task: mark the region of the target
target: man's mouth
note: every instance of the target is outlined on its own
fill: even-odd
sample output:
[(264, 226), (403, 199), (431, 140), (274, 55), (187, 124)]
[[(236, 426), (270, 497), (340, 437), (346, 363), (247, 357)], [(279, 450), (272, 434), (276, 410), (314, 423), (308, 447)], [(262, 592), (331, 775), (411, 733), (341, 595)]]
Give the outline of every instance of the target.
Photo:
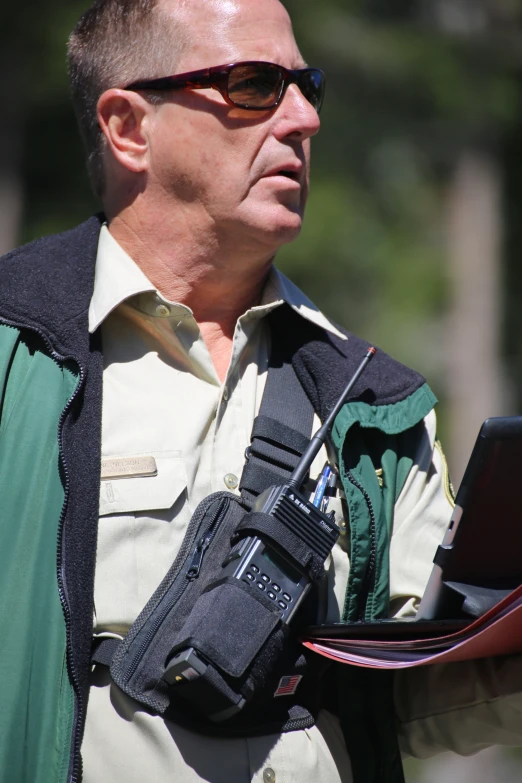
[(296, 183), (301, 185), (302, 168), (297, 166), (294, 168), (286, 168), (274, 169), (263, 176), (267, 177), (283, 177)]
[(284, 170), (279, 171), (278, 174), (279, 176), (283, 176), (291, 179), (295, 181), (299, 181), (299, 175), (295, 172), (282, 169)]

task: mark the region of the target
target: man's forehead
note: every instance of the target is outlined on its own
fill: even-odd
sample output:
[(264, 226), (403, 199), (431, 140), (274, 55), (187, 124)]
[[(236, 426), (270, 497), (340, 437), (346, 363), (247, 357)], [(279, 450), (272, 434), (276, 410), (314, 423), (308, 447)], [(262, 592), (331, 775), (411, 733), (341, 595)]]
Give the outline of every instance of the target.
[(289, 67), (301, 67), (304, 63), (294, 38), (290, 18), (280, 0), (162, 0), (163, 11), (174, 17), (185, 29), (188, 39), (182, 61), (192, 61), (200, 57), (206, 61), (193, 65), (196, 69), (239, 59), (267, 59), (285, 64)]
[(160, 0), (160, 4), (166, 11), (170, 11), (177, 15), (183, 15), (184, 19), (201, 22), (217, 16), (224, 20), (231, 22), (245, 14), (253, 15), (257, 13), (261, 16), (268, 14), (279, 14), (281, 19), (289, 19), (288, 13), (280, 0)]

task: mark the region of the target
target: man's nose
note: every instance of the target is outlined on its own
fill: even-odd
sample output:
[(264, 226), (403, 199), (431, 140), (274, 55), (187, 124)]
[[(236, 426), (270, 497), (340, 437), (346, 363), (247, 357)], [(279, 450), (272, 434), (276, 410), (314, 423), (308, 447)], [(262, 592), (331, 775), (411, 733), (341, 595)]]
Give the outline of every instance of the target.
[(281, 138), (285, 137), (292, 136), (300, 140), (304, 140), (317, 134), (320, 128), (320, 119), (318, 113), (309, 101), (304, 96), (297, 84), (289, 84), (282, 101), (277, 110), (276, 115), (278, 122), (275, 131), (275, 135)]

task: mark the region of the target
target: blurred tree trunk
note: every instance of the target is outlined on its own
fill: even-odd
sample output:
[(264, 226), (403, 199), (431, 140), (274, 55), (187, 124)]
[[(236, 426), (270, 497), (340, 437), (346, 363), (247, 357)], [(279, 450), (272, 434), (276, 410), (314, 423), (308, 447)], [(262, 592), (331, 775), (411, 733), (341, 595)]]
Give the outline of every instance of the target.
[(449, 460), (455, 484), (459, 484), (478, 430), (483, 420), (489, 416), (502, 414), (504, 407), (504, 395), (502, 391), (502, 367), (500, 358), (502, 295), (502, 272), (501, 177), (497, 161), (487, 153), (469, 148), (460, 155), (455, 168), (448, 196), (448, 257), (452, 304), (449, 315), (448, 356), (448, 381), (450, 424), (450, 441)]
[[(20, 229), (23, 207), (23, 142), (24, 138), (26, 97), (23, 90), (27, 88), (23, 75), (25, 66), (24, 57), (24, 48), (20, 45), (20, 41), (12, 29), (6, 28), (0, 41), (0, 71), (3, 75), (0, 85), (0, 104), (2, 108), (2, 121), (0, 125), (0, 255), (15, 247), (19, 239)], [(5, 40), (10, 34), (11, 40)]]

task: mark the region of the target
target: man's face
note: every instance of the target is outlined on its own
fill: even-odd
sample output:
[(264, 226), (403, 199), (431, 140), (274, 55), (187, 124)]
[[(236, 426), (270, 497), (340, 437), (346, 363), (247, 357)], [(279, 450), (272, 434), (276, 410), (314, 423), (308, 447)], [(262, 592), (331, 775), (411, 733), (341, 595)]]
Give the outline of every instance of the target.
[[(270, 252), (296, 237), (300, 230), (309, 184), (310, 138), (319, 130), (319, 117), (294, 83), (288, 87), (281, 104), (275, 110), (263, 112), (246, 111), (228, 105), (217, 91), (213, 89), (170, 93), (164, 103), (152, 109), (150, 132), (150, 164), (147, 188), (151, 188), (160, 207), (162, 220), (185, 221), (189, 230), (211, 229), (221, 242), (233, 241), (236, 247), (263, 248)], [(189, 29), (191, 41), (175, 72), (181, 73), (238, 61), (259, 60), (277, 63), (292, 69), (303, 67), (304, 63), (297, 47), (287, 13), (278, 0), (213, 0), (205, 3), (192, 3), (183, 18)]]

